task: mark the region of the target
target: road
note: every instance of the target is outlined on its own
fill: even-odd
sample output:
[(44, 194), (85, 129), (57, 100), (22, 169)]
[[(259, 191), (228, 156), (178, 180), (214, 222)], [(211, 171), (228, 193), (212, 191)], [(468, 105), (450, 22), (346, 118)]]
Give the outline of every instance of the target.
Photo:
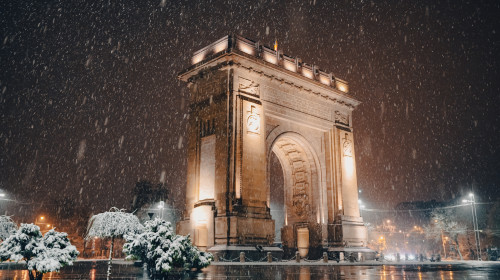
[[(464, 279), (500, 279), (500, 262), (485, 262), (469, 261), (471, 262), (411, 263), (379, 263), (375, 262), (359, 263), (339, 263), (333, 262), (326, 264), (320, 262), (314, 263), (303, 262), (299, 264), (294, 262), (284, 263), (259, 263), (234, 263), (230, 264), (224, 263), (215, 263), (201, 272), (179, 273), (169, 275), (166, 279), (256, 279), (260, 280), (271, 279), (283, 280), (294, 279), (300, 280), (319, 279), (374, 279), (381, 280), (386, 279), (390, 280), (405, 279), (447, 279), (451, 280)], [(106, 272), (107, 264), (104, 260), (94, 261), (76, 261), (73, 266), (64, 267), (60, 273), (47, 273), (43, 279), (106, 279)], [(128, 262), (117, 260), (112, 267), (112, 279), (125, 279), (150, 280), (142, 267), (137, 267)], [(5, 263), (0, 265), (0, 279), (11, 279), (28, 280), (27, 272), (23, 268), (23, 264)]]

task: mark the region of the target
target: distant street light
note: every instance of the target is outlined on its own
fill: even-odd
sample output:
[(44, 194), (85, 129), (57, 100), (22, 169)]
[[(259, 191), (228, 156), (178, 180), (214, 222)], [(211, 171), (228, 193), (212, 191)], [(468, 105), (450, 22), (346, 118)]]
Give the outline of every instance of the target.
[(45, 229), (42, 227), (44, 224), (47, 229), (50, 228), (51, 224), (47, 221), (44, 220), (46, 220), (44, 216), (39, 216), (41, 217), (37, 217), (35, 221), (35, 225), (37, 225), (39, 226), (41, 231), (43, 232)]
[(470, 200), (465, 199), (461, 202), (472, 205), (471, 206), (473, 223), (475, 240), (476, 242), (476, 250), (478, 254), (478, 260), (481, 261), (481, 250), (479, 233), (477, 216), (475, 198), (473, 193), (469, 193)]
[(359, 200), (358, 198), (358, 202), (360, 210), (360, 215), (363, 216), (362, 213), (362, 212), (365, 208), (365, 206), (360, 198)]

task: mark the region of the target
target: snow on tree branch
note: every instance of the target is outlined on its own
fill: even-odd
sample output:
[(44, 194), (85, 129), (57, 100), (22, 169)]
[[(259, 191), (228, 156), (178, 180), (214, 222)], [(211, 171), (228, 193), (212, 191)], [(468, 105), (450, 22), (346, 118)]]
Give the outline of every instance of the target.
[(12, 220), (10, 216), (2, 215), (0, 217), (0, 240), (4, 240), (6, 239), (17, 231), (17, 224)]
[(113, 206), (109, 211), (92, 216), (89, 222), (86, 239), (89, 239), (95, 237), (103, 238), (110, 237), (118, 237), (130, 232), (139, 232), (142, 230), (142, 226), (139, 220), (136, 216), (131, 213), (127, 213)]

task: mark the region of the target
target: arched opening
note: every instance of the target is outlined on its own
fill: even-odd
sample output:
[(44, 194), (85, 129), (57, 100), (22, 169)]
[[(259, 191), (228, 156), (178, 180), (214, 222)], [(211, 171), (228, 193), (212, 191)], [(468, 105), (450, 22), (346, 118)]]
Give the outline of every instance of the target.
[[(276, 137), (269, 151), (268, 164), (269, 187), (268, 192), (268, 200), (272, 217), (275, 222), (275, 243), (281, 243), (285, 251), (285, 255), (292, 254), (297, 250), (300, 244), (308, 246), (312, 249), (321, 251), (322, 233), (322, 202), (317, 163), (311, 149), (304, 138), (297, 134), (289, 132)], [(304, 256), (311, 252), (309, 249), (301, 248), (301, 255)], [(309, 240), (303, 240), (305, 235)]]
[(270, 210), (272, 218), (275, 222), (275, 239), (274, 243), (281, 244), (281, 230), (285, 223), (285, 207), (284, 184), (284, 175), (282, 167), (280, 162), (278, 158), (273, 151), (270, 156), (269, 165), (269, 171), (271, 175), (269, 179), (270, 189)]

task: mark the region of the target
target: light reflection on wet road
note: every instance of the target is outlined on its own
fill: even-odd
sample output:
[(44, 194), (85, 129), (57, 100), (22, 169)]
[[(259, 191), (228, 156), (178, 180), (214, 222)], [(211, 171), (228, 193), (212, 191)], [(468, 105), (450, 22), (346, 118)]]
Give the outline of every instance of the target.
[[(484, 262), (479, 265), (469, 265), (465, 264), (453, 265), (442, 264), (438, 265), (416, 265), (396, 266), (392, 265), (376, 266), (301, 266), (295, 265), (291, 266), (281, 265), (254, 266), (248, 265), (231, 266), (213, 265), (200, 272), (194, 272), (171, 275), (164, 279), (254, 279), (263, 280), (267, 279), (286, 280), (337, 279), (368, 279), (387, 280), (410, 279), (435, 279), (448, 280), (471, 279), (500, 279), (500, 263)], [(89, 279), (93, 280), (106, 279), (106, 262), (87, 262), (78, 262), (73, 266), (66, 267), (59, 273), (47, 273), (43, 279)], [(132, 265), (114, 264), (112, 271), (112, 279), (129, 279), (146, 280), (150, 279), (141, 267), (136, 267)], [(26, 270), (21, 270), (19, 265), (2, 264), (0, 268), (0, 279), (29, 280)]]

